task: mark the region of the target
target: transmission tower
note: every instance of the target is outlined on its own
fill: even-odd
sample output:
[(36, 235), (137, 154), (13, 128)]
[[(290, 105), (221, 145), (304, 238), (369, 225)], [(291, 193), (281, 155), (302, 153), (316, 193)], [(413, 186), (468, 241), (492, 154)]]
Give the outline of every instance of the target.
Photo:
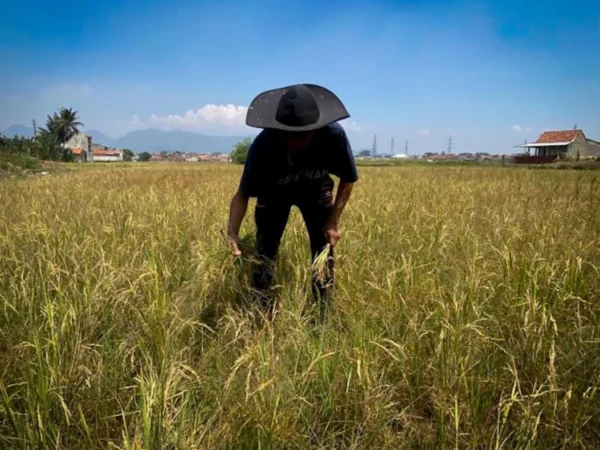
[(36, 122), (34, 118), (32, 121), (33, 132), (33, 136), (36, 137), (37, 135), (37, 131)]
[(405, 154), (408, 155), (409, 149), (409, 142), (407, 139), (405, 142)]
[(452, 137), (450, 136), (448, 141), (447, 152), (449, 154), (451, 154), (452, 150)]
[(372, 156), (376, 156), (377, 152), (377, 142), (376, 135), (375, 133), (372, 148)]
[(390, 155), (393, 155), (394, 153), (394, 137), (392, 137), (391, 140)]

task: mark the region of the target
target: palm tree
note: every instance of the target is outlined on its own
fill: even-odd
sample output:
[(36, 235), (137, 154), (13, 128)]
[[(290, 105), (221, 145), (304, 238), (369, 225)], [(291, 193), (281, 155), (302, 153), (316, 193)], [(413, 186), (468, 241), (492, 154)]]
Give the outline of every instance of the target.
[(47, 115), (46, 129), (41, 129), (41, 133), (47, 133), (55, 136), (59, 143), (62, 150), (62, 160), (65, 156), (65, 145), (73, 136), (79, 132), (78, 128), (84, 124), (78, 121), (78, 113), (70, 108), (66, 108), (62, 107), (51, 116)]
[(57, 136), (58, 140), (63, 146), (72, 137), (79, 132), (78, 128), (84, 124), (78, 121), (78, 113), (70, 108), (65, 108), (63, 107), (59, 109), (58, 113), (55, 112), (52, 116), (47, 116), (47, 130), (51, 133)]

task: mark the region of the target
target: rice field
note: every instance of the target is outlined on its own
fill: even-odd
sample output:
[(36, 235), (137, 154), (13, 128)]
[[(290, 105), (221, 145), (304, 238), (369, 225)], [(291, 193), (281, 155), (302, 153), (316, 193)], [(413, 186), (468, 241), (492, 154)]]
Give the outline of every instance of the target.
[(247, 302), (253, 240), (253, 201), (242, 228), (244, 258), (235, 260), (225, 235), (230, 200), (241, 172), (240, 166), (199, 164), (138, 164), (86, 169), (41, 177), (0, 181), (0, 449), (392, 449), (439, 448), (513, 449), (600, 448), (600, 179), (592, 172), (442, 166), (360, 167), (361, 178), (341, 219), (342, 238), (336, 249), (336, 293), (327, 321), (315, 324), (303, 310), (310, 297), (311, 270), (307, 235), (297, 209), (293, 212), (280, 249), (276, 273), (281, 308), (272, 323), (259, 320), (257, 309)]

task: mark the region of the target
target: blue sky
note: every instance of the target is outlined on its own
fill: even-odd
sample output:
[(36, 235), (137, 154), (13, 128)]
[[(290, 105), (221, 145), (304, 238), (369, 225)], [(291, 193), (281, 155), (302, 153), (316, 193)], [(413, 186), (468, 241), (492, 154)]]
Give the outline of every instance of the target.
[(408, 138), (410, 153), (444, 150), (450, 134), (456, 151), (514, 152), (513, 145), (534, 139), (545, 129), (571, 129), (575, 123), (590, 137), (600, 141), (600, 2), (588, 0), (534, 2), (525, 0), (451, 1), (264, 1), (174, 2), (104, 0), (100, 2), (9, 0), (3, 11), (0, 30), (0, 130), (14, 124), (29, 125), (33, 117), (41, 124), (46, 116), (61, 106), (77, 108), (86, 129), (97, 129), (115, 138), (137, 128), (177, 128), (209, 134), (257, 133), (243, 125), (245, 108), (259, 91), (299, 82), (319, 83), (339, 94), (353, 117), (344, 124), (355, 150), (370, 147), (376, 132), (379, 151), (388, 151), (392, 136), (399, 152)]

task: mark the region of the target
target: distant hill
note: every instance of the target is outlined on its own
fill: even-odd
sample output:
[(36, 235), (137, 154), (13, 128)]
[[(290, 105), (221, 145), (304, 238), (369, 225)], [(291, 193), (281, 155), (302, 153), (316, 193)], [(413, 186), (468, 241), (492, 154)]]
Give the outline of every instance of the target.
[(186, 152), (212, 153), (213, 152), (230, 152), (234, 144), (249, 136), (215, 136), (203, 135), (179, 130), (167, 131), (155, 129), (146, 129), (131, 132), (122, 137), (115, 139), (115, 146), (121, 148), (127, 148), (137, 152), (177, 151)]
[(23, 136), (29, 138), (33, 136), (33, 128), (21, 125), (12, 125), (0, 133), (9, 138), (12, 138), (18, 135)]
[[(83, 132), (92, 136), (92, 142), (118, 148), (126, 148), (136, 152), (144, 152), (173, 151), (207, 153), (218, 152), (231, 152), (233, 145), (247, 137), (251, 139), (255, 136), (218, 136), (204, 135), (180, 130), (166, 131), (155, 129), (143, 129), (134, 131), (115, 139), (97, 130), (88, 130)], [(20, 125), (12, 125), (1, 133), (8, 137), (12, 137), (19, 134), (28, 137), (33, 135), (32, 128)]]
[(86, 129), (85, 134), (92, 136), (92, 142), (95, 143), (102, 144), (109, 147), (115, 147), (115, 139), (112, 138), (101, 132), (97, 130), (91, 130), (87, 130)]

